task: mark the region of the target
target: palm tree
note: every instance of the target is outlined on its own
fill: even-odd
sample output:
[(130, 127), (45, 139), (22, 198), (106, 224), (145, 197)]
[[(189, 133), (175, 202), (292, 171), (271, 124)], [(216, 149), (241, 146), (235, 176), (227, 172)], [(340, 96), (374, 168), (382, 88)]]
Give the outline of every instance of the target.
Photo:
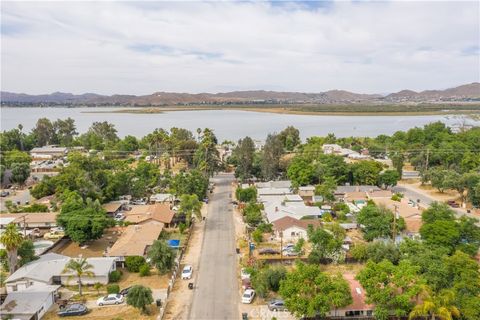
[(65, 269), (61, 272), (64, 273), (74, 273), (68, 276), (69, 280), (75, 277), (79, 280), (76, 281), (78, 282), (79, 290), (79, 294), (82, 295), (82, 284), (81, 279), (83, 276), (92, 277), (95, 275), (90, 269), (93, 269), (93, 266), (87, 262), (88, 261), (84, 258), (80, 258), (78, 259), (71, 259), (64, 268)]
[(453, 317), (460, 317), (460, 312), (454, 304), (455, 296), (454, 292), (451, 290), (442, 290), (438, 293), (434, 293), (430, 287), (425, 286), (421, 294), (420, 295), (421, 299), (421, 303), (416, 305), (410, 313), (409, 316), (409, 320), (418, 317), (430, 318), (432, 320), (438, 319), (445, 320), (452, 320)]
[(18, 249), (24, 240), (16, 225), (12, 223), (7, 225), (4, 233), (0, 236), (0, 242), (4, 245), (8, 255), (9, 267), (9, 271), (11, 275), (16, 269), (18, 257), (17, 249)]

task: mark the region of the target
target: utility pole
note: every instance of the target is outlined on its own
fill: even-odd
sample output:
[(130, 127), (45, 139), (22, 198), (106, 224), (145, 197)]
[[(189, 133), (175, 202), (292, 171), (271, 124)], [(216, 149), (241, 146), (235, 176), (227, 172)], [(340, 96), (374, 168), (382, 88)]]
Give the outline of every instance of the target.
[(395, 209), (393, 223), (393, 239), (394, 245), (396, 242), (397, 231), (396, 228), (397, 219), (398, 209), (398, 205), (394, 204)]
[(23, 227), (24, 237), (26, 237), (26, 218), (24, 217), (26, 217), (24, 214), (23, 219)]
[(281, 262), (283, 265), (283, 231), (280, 231), (281, 246), (280, 248)]
[(427, 148), (426, 158), (425, 167), (425, 171), (429, 170), (428, 169), (429, 163), (429, 149)]

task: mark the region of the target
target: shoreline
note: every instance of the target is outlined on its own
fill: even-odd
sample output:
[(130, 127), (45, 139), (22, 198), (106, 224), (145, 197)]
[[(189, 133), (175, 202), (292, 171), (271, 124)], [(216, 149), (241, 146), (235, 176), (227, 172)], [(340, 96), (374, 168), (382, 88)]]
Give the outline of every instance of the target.
[(480, 115), (480, 110), (455, 110), (435, 111), (437, 110), (429, 111), (355, 111), (307, 111), (278, 108), (259, 108), (217, 107), (150, 107), (140, 108), (136, 109), (124, 108), (117, 110), (87, 111), (83, 111), (80, 113), (112, 113), (135, 114), (159, 114), (167, 112), (196, 111), (203, 111), (216, 110), (227, 111), (231, 110), (236, 111), (256, 112), (277, 114), (300, 115), (333, 116), (413, 116), (436, 115), (454, 116), (455, 115)]

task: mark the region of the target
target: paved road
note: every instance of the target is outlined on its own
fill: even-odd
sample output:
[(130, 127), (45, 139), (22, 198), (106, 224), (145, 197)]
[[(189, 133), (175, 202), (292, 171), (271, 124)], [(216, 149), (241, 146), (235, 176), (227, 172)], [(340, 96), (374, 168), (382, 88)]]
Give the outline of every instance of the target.
[(239, 319), (238, 306), (239, 296), (236, 275), (235, 237), (233, 215), (230, 202), (231, 186), (233, 175), (229, 174), (219, 174), (211, 180), (216, 183), (215, 191), (210, 198), (201, 255), (199, 268), (195, 285), (195, 291), (188, 319), (200, 320), (207, 319), (211, 320), (224, 319)]
[[(395, 192), (403, 193), (407, 198), (415, 201), (420, 200), (420, 206), (427, 207), (433, 202), (436, 201), (433, 197), (423, 194), (413, 189), (403, 185), (404, 186), (396, 186), (391, 189)], [(479, 216), (472, 213), (467, 213), (466, 209), (456, 208), (451, 208), (456, 212), (459, 217), (464, 215), (478, 219), (480, 218)]]

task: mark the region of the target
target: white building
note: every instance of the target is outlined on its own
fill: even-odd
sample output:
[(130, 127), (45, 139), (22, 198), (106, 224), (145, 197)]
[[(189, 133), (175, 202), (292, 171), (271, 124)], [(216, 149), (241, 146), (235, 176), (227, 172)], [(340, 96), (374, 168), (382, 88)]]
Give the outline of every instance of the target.
[(276, 240), (278, 241), (281, 239), (286, 242), (295, 242), (301, 238), (306, 239), (308, 238), (307, 232), (310, 225), (315, 228), (320, 225), (320, 220), (316, 219), (299, 220), (288, 216), (286, 216), (273, 222), (273, 227)]
[(2, 319), (34, 320), (41, 319), (46, 312), (50, 309), (55, 302), (55, 298), (58, 292), (60, 286), (56, 285), (43, 285), (39, 286), (32, 286), (20, 292), (12, 292), (8, 294), (4, 302), (0, 307), (0, 312)]
[[(6, 279), (5, 284), (7, 293), (22, 291), (34, 286), (57, 285), (75, 285), (77, 280), (72, 273), (64, 273), (65, 266), (73, 258), (53, 253), (49, 253), (42, 256), (37, 260), (31, 262), (21, 267)], [(87, 262), (93, 266), (91, 270), (95, 275), (91, 277), (86, 276), (81, 279), (83, 284), (93, 284), (97, 282), (104, 284), (108, 283), (108, 274), (116, 269), (115, 262), (116, 258), (100, 257), (94, 258), (87, 258)]]

